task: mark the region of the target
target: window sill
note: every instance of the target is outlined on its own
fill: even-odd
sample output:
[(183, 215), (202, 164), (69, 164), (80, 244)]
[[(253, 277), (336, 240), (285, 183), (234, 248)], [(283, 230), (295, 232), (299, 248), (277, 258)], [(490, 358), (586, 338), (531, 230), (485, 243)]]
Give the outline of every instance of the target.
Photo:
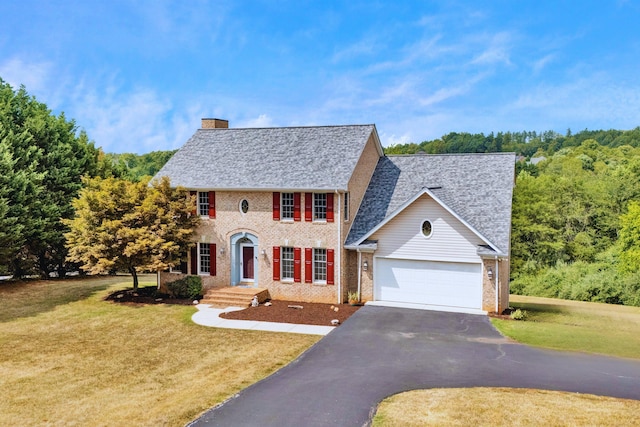
[(320, 219), (314, 219), (312, 222), (312, 223), (317, 224), (326, 224), (327, 222), (326, 220)]
[(327, 285), (326, 281), (315, 281), (311, 284), (314, 286), (325, 286)]

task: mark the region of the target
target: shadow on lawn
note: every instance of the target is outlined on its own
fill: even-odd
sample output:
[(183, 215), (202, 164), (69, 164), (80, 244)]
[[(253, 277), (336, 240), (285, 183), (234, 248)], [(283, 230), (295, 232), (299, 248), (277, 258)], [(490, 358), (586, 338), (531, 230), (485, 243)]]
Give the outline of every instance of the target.
[[(118, 275), (116, 276), (100, 276), (78, 277), (61, 279), (39, 280), (0, 281), (0, 301), (2, 301), (2, 309), (0, 313), (0, 322), (7, 322), (21, 318), (35, 316), (44, 312), (50, 311), (61, 305), (86, 299), (101, 291), (105, 290), (111, 286), (119, 283), (126, 284), (131, 280), (129, 275)], [(155, 279), (154, 274), (148, 277)]]

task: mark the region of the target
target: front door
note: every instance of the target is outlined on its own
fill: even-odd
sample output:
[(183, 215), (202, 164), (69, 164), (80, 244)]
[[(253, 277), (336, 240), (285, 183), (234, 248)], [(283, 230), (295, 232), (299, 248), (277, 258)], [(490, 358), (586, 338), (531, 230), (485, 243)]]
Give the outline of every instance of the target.
[(241, 245), (241, 281), (245, 282), (254, 280), (254, 249), (253, 245)]

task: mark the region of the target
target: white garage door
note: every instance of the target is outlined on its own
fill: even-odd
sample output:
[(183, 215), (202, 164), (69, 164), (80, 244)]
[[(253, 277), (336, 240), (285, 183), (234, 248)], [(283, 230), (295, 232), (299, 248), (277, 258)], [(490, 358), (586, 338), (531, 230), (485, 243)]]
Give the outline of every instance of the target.
[(482, 301), (482, 287), (481, 264), (465, 263), (454, 263), (393, 259), (378, 258), (376, 263), (375, 286), (375, 300), (382, 301), (397, 302), (477, 309), (481, 309)]

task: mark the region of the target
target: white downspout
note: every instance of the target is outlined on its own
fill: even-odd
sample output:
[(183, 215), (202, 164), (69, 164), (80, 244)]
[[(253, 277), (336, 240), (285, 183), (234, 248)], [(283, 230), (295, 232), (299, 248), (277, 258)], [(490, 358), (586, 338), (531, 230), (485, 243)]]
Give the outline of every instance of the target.
[(495, 271), (496, 269), (495, 284), (496, 289), (495, 292), (495, 310), (496, 314), (501, 314), (497, 311), (499, 311), (499, 271), (498, 257), (496, 255), (495, 260)]
[(357, 283), (357, 287), (358, 297), (361, 302), (361, 265), (362, 259), (360, 249), (356, 252), (358, 253), (358, 257), (357, 261), (358, 265), (357, 272), (358, 272)]
[[(338, 292), (337, 299), (337, 304), (342, 304), (341, 289), (341, 279), (342, 271), (341, 260), (342, 244), (341, 227), (342, 223), (341, 204), (341, 199), (340, 195), (336, 189), (335, 193), (338, 199), (338, 221), (337, 219), (338, 227), (338, 240), (337, 238), (338, 246), (336, 251), (337, 255), (336, 257), (337, 259), (338, 272), (337, 277), (337, 288)], [(334, 260), (334, 273), (336, 269), (336, 260)]]

